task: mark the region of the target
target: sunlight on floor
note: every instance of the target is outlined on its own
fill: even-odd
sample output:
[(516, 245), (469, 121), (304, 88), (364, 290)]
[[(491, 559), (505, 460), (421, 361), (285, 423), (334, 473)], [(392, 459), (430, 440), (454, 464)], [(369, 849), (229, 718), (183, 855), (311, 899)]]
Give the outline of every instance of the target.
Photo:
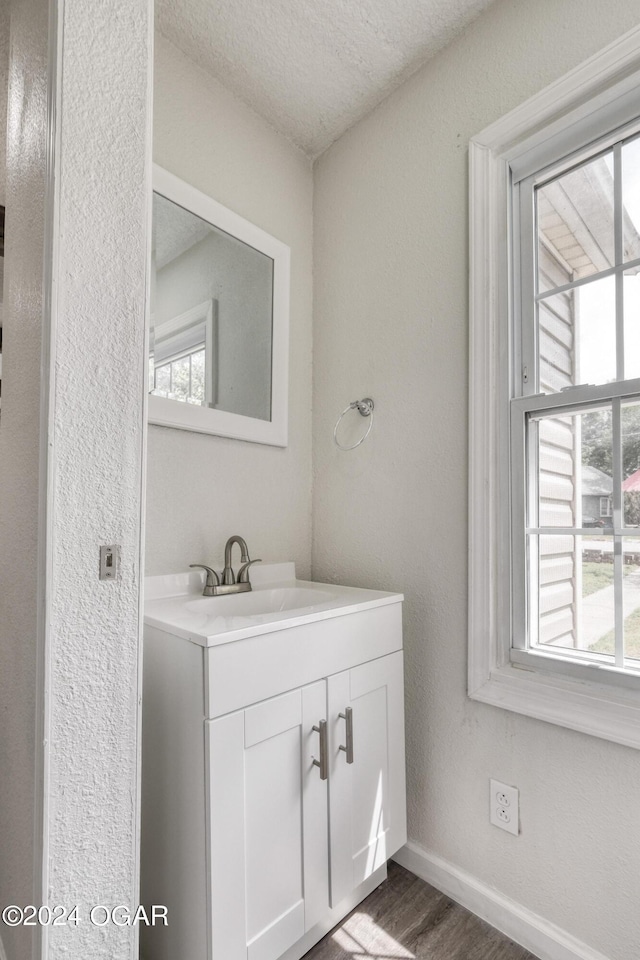
[[(415, 955), (403, 947), (379, 926), (375, 922), (368, 914), (361, 912), (355, 912), (331, 937), (341, 949), (352, 955), (353, 960), (415, 960)], [(363, 947), (364, 942), (368, 944), (367, 948)]]

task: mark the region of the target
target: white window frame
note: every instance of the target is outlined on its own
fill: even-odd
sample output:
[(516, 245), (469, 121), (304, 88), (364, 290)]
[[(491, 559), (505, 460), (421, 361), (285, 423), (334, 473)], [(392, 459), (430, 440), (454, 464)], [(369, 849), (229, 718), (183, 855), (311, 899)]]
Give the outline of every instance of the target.
[[(209, 299), (182, 313), (162, 323), (157, 323), (152, 327), (153, 345), (162, 343), (188, 331), (203, 326), (204, 330), (205, 370), (205, 405), (210, 406), (214, 405), (217, 399), (218, 360), (217, 351), (218, 301), (214, 299)], [(179, 359), (177, 355), (169, 359)]]
[(510, 464), (517, 438), (510, 435), (509, 405), (512, 395), (512, 328), (513, 302), (518, 293), (511, 278), (511, 181), (541, 169), (561, 141), (565, 154), (602, 134), (604, 125), (613, 131), (640, 114), (640, 27), (627, 34), (473, 138), (470, 144), (470, 288), (469, 655), (468, 694), (474, 699), (640, 749), (640, 680), (566, 655), (512, 650), (512, 582), (515, 556), (512, 552), (510, 513)]
[(599, 514), (600, 518), (607, 518), (612, 516), (612, 510), (611, 508), (612, 498), (608, 496), (599, 496)]

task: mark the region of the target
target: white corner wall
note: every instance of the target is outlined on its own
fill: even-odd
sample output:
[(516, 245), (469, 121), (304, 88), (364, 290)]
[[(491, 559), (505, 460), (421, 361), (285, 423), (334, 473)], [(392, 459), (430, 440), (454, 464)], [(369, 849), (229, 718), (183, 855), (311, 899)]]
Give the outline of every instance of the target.
[[(465, 32), (322, 156), (315, 167), (314, 464), (313, 577), (405, 592), (409, 817), (409, 838), (429, 853), (528, 908), (612, 960), (637, 960), (640, 937), (640, 822), (638, 811), (640, 755), (632, 750), (474, 702), (466, 697), (467, 616), (468, 138), (639, 22), (640, 12), (634, 0), (498, 0)], [(376, 401), (375, 426), (367, 443), (349, 454), (338, 451), (331, 440), (334, 420), (346, 403), (369, 394)], [(488, 818), (489, 776), (520, 787), (522, 834), (517, 838), (491, 827)]]
[(310, 160), (210, 76), (192, 63), (164, 37), (156, 35), (154, 122), (154, 161), (291, 246), (291, 300), (289, 414), (289, 446), (285, 449), (154, 426), (149, 428), (148, 459), (146, 568), (149, 575), (182, 570), (191, 562), (221, 563), (226, 538), (235, 533), (245, 536), (252, 555), (268, 560), (296, 560), (299, 576), (309, 575), (311, 550), (311, 430), (312, 174)]
[[(60, 4), (61, 28), (57, 71), (59, 96), (53, 268), (52, 377), (49, 430), (50, 454), (48, 512), (49, 539), (47, 662), (48, 731), (47, 848), (49, 904), (79, 904), (79, 914), (88, 918), (90, 906), (139, 903), (139, 742), (141, 583), (143, 468), (147, 227), (150, 212), (152, 5), (146, 0), (113, 0), (103, 7), (89, 0), (65, 0)], [(50, 927), (48, 958), (83, 957), (128, 960), (137, 955), (137, 928), (83, 924)], [(120, 544), (120, 574), (114, 583), (98, 580), (100, 544)]]
[[(115, 0), (102, 9), (87, 0), (12, 0), (7, 164), (8, 198), (2, 419), (0, 425), (0, 904), (78, 905), (78, 925), (0, 928), (7, 960), (72, 957), (130, 960), (137, 956), (137, 928), (90, 923), (91, 905), (138, 904), (139, 752), (138, 748), (142, 489), (144, 422), (143, 391), (148, 212), (150, 205), (150, 112), (151, 12), (147, 0)], [(121, 544), (120, 578), (114, 583), (98, 582), (99, 544)], [(53, 152), (48, 129), (50, 93), (56, 103)]]

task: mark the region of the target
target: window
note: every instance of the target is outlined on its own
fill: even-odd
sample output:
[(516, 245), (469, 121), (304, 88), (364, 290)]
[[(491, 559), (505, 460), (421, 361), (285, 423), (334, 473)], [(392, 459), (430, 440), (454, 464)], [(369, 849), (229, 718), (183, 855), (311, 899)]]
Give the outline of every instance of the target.
[(216, 369), (215, 343), (216, 339), (217, 301), (208, 300), (175, 317), (161, 321), (156, 318), (150, 334), (149, 379), (149, 390), (153, 395), (176, 400), (199, 406), (207, 406), (215, 403)]
[[(640, 533), (635, 495), (623, 490), (639, 463), (640, 363), (640, 138), (626, 128), (606, 135), (608, 147), (595, 140), (578, 154), (557, 156), (550, 165), (512, 183), (514, 219), (512, 230), (514, 281), (520, 297), (514, 301), (510, 325), (514, 344), (511, 410), (512, 432), (511, 455), (513, 590), (512, 647), (517, 650), (589, 662), (640, 677), (640, 590), (627, 575), (640, 570), (632, 561), (640, 552)], [(607, 514), (608, 498), (598, 494), (612, 491), (612, 515)]]
[(202, 405), (205, 399), (204, 380), (205, 356), (205, 344), (202, 343), (190, 351), (171, 357), (161, 363), (156, 363), (153, 372), (153, 394), (168, 397)]
[[(612, 502), (610, 497), (600, 497), (600, 519), (610, 519), (612, 516)], [(583, 519), (584, 522), (584, 516)]]
[(471, 697), (640, 748), (640, 107), (640, 31), (635, 31), (478, 136), (471, 143), (470, 581), (469, 690)]

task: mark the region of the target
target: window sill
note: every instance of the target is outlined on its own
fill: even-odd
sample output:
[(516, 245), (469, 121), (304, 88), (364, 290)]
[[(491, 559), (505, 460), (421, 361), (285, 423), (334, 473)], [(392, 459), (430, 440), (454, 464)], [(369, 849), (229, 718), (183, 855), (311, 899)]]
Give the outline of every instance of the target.
[(532, 667), (514, 663), (492, 670), (487, 680), (469, 691), (469, 698), (633, 748), (640, 749), (640, 691), (617, 688), (605, 683), (561, 677)]

